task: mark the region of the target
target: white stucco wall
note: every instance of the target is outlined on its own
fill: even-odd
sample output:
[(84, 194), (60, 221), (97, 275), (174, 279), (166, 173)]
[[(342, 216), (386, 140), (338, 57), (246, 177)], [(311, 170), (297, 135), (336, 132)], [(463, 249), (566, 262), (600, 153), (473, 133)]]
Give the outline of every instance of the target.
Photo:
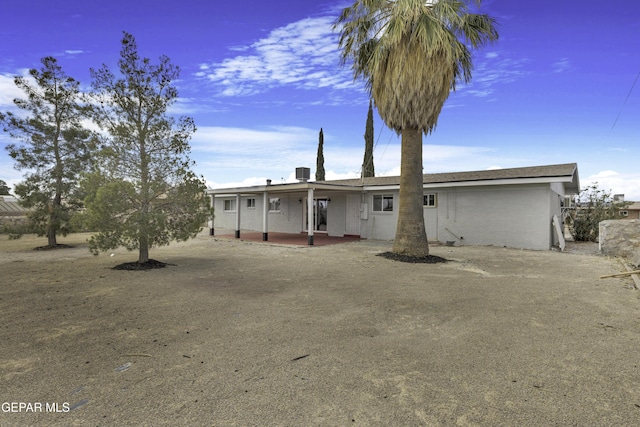
[[(425, 189), (425, 193), (437, 193), (437, 206), (433, 208), (423, 207), (427, 236), (430, 241), (438, 240), (442, 242), (453, 241), (457, 244), (502, 246), (541, 250), (548, 250), (557, 240), (553, 232), (551, 219), (555, 213), (561, 218), (560, 204), (564, 187), (545, 184), (518, 185), (463, 187), (452, 187)], [(360, 236), (367, 239), (394, 240), (399, 202), (399, 191), (388, 191), (367, 192), (364, 196), (363, 211), (360, 224)], [(281, 207), (279, 212), (268, 212), (268, 231), (297, 233), (303, 231), (305, 222), (303, 217), (306, 194), (272, 194), (268, 197), (280, 197)], [(331, 193), (315, 194), (319, 198), (329, 198), (327, 213), (328, 235), (341, 236), (345, 234), (348, 191)], [(246, 196), (241, 197), (241, 229), (262, 231), (263, 199), (262, 193), (251, 197), (256, 199), (255, 208), (251, 209), (246, 207)], [(215, 198), (215, 228), (235, 229), (235, 212), (224, 212), (224, 199), (235, 199), (235, 196)], [(393, 194), (393, 212), (373, 212), (373, 198), (375, 194)]]
[(329, 194), (328, 197), (330, 200), (327, 209), (327, 232), (329, 236), (344, 236), (346, 224), (346, 195), (342, 194)]
[[(280, 197), (280, 211), (268, 212), (268, 227), (269, 231), (280, 232), (301, 232), (303, 224), (303, 207), (299, 200), (301, 198), (294, 195), (269, 195), (269, 198)], [(254, 196), (242, 196), (240, 204), (241, 230), (247, 230), (262, 231), (263, 227), (263, 194), (257, 194)], [(214, 204), (215, 211), (214, 228), (235, 229), (236, 219), (236, 211), (224, 211), (224, 200), (235, 200), (235, 196), (228, 197), (216, 197)], [(247, 208), (246, 203), (248, 198), (256, 198), (255, 208)]]
[[(365, 195), (366, 220), (363, 220), (361, 224), (361, 237), (370, 239), (387, 240), (393, 240), (395, 237), (395, 231), (397, 224), (398, 198), (399, 194), (398, 191), (382, 191), (378, 192), (371, 192)], [(384, 195), (389, 194), (393, 195), (393, 212), (373, 212), (373, 195)]]
[[(439, 191), (438, 222), (438, 235), (440, 241), (455, 241), (459, 244), (480, 245), (491, 245), (543, 250), (548, 250), (551, 245), (550, 189), (548, 185), (530, 185), (524, 186), (482, 187), (455, 188)], [(458, 240), (454, 235), (462, 239)]]
[[(268, 230), (277, 232), (300, 233), (306, 228), (306, 219), (304, 215), (304, 203), (306, 203), (306, 194), (270, 194), (267, 198), (280, 197), (281, 203), (279, 212), (268, 212)], [(341, 236), (345, 235), (346, 217), (346, 194), (341, 193), (331, 194), (324, 193), (317, 197), (330, 199), (327, 208), (327, 233), (331, 236)], [(241, 230), (263, 231), (263, 194), (257, 194), (253, 196), (241, 196)], [(236, 211), (224, 211), (224, 200), (235, 200), (235, 195), (215, 198), (215, 217), (214, 228), (235, 229)], [(256, 198), (255, 208), (247, 208), (247, 202), (248, 198)]]

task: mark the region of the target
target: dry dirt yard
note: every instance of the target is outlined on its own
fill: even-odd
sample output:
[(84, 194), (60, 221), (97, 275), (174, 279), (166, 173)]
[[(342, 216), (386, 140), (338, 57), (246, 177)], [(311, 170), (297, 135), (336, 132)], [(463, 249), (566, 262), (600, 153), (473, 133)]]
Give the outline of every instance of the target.
[(627, 426), (640, 424), (640, 298), (631, 278), (598, 278), (625, 270), (618, 260), (595, 255), (574, 246), (567, 253), (527, 251), (494, 247), (432, 247), (432, 254), (451, 260), (442, 264), (406, 264), (375, 256), (390, 249), (390, 242), (365, 241), (324, 247), (295, 247), (213, 238), (203, 233), (192, 241), (152, 250), (152, 258), (173, 264), (164, 269), (145, 271), (115, 271), (113, 265), (136, 259), (137, 254), (119, 250), (94, 257), (88, 251), (84, 234), (60, 240), (75, 248), (51, 251), (32, 251), (44, 241), (29, 236), (13, 242), (0, 235), (0, 377), (0, 426), (187, 426)]

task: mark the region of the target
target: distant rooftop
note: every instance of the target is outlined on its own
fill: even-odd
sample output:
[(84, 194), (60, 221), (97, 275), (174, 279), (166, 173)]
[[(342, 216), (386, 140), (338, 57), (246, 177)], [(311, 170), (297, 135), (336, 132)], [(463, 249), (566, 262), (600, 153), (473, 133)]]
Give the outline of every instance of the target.
[(0, 215), (25, 215), (29, 210), (19, 205), (17, 198), (10, 196), (0, 196)]

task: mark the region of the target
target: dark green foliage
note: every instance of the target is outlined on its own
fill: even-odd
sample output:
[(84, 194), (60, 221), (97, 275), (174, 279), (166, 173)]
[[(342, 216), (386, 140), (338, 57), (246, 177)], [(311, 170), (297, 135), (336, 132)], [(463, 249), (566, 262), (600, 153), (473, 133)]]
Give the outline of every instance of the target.
[(319, 134), (319, 140), (317, 154), (316, 177), (316, 181), (324, 181), (325, 179), (324, 159), (323, 150), (323, 142), (324, 140), (323, 131), (321, 127)]
[(4, 180), (0, 180), (0, 195), (10, 195), (9, 187), (8, 186)]
[(25, 92), (26, 98), (13, 100), (17, 107), (26, 114), (17, 116), (10, 112), (0, 114), (0, 121), (4, 131), (9, 133), (12, 138), (21, 140), (26, 144), (19, 146), (11, 143), (6, 147), (10, 155), (16, 162), (15, 167), (19, 170), (27, 170), (25, 181), (15, 186), (15, 193), (20, 199), (20, 204), (31, 210), (28, 215), (31, 226), (39, 235), (47, 235), (49, 246), (57, 246), (56, 234), (66, 235), (70, 230), (70, 217), (80, 206), (80, 201), (73, 195), (81, 173), (91, 161), (90, 153), (94, 145), (94, 135), (82, 127), (83, 109), (80, 104), (79, 82), (66, 75), (53, 57), (42, 58), (43, 67), (39, 70), (31, 69), (28, 74), (37, 82), (34, 86), (25, 77), (15, 77), (15, 85)]
[(597, 242), (599, 237), (599, 222), (612, 219), (623, 219), (619, 211), (629, 205), (628, 203), (615, 201), (610, 192), (599, 189), (596, 183), (581, 190), (575, 201), (577, 208), (575, 213), (569, 217), (569, 227), (571, 234), (576, 241), (588, 241)]
[(374, 177), (375, 173), (373, 157), (374, 135), (373, 112), (372, 105), (372, 101), (370, 100), (368, 112), (364, 137), (365, 141), (365, 150), (363, 163), (362, 168), (361, 177)]
[(123, 246), (130, 250), (139, 249), (138, 263), (149, 262), (149, 248), (166, 244), (174, 240), (185, 240), (196, 235), (210, 215), (209, 198), (205, 196), (206, 186), (202, 177), (198, 177), (190, 170), (194, 163), (189, 157), (189, 141), (196, 128), (192, 118), (182, 117), (177, 121), (167, 115), (168, 108), (177, 100), (178, 92), (170, 83), (179, 77), (179, 69), (165, 56), (161, 57), (158, 64), (152, 64), (149, 59), (139, 57), (134, 36), (124, 33), (118, 66), (122, 77), (117, 77), (105, 66), (98, 70), (92, 70), (92, 117), (109, 135), (99, 156), (99, 167), (85, 178), (83, 187), (87, 210), (86, 225), (99, 232), (90, 239), (90, 249), (95, 253)]

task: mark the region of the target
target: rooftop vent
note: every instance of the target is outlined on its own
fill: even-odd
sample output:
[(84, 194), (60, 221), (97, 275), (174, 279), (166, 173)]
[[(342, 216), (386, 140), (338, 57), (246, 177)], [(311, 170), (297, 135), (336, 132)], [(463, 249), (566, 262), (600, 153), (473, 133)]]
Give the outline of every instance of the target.
[(296, 168), (296, 179), (300, 182), (307, 182), (310, 178), (310, 168), (303, 167), (300, 167)]

